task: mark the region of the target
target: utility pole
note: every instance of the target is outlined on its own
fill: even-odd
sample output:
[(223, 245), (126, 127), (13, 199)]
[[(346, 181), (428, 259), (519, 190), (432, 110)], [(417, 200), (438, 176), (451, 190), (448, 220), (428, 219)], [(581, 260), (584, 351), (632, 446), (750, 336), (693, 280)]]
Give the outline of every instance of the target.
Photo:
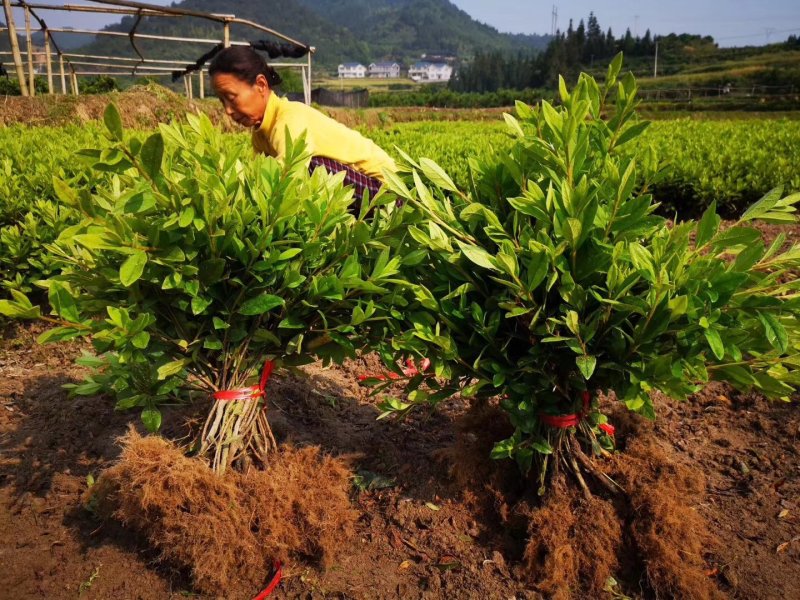
[(655, 45), (655, 51), (654, 68), (654, 72), (653, 77), (655, 78), (657, 77), (658, 57), (658, 41), (656, 38)]
[(555, 36), (556, 32), (558, 28), (558, 9), (556, 5), (552, 5), (551, 22), (551, 36)]
[(14, 19), (11, 9), (10, 0), (3, 0), (4, 9), (7, 26), (8, 35), (20, 89), (22, 96), (28, 96), (28, 89), (25, 72), (22, 61), (20, 52)]

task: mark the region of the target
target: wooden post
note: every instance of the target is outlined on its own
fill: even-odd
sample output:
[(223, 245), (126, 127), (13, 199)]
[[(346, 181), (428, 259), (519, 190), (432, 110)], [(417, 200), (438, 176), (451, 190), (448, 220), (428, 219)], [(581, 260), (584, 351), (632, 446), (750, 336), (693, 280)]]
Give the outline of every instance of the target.
[(30, 96), (35, 96), (35, 76), (33, 62), (33, 51), (30, 18), (30, 9), (26, 6), (24, 11), (25, 19), (27, 53), (29, 77), (29, 92)]
[(199, 89), (200, 99), (205, 99), (205, 77), (204, 72), (202, 68), (198, 71), (199, 79)]
[(15, 23), (11, 9), (10, 0), (3, 0), (4, 9), (10, 46), (11, 48), (17, 76), (22, 96), (28, 96), (29, 94), (17, 36), (16, 31)]
[(52, 63), (52, 57), (50, 45), (50, 32), (44, 29), (45, 53), (46, 66), (47, 74), (48, 94), (53, 96), (54, 92)]
[(307, 69), (308, 91), (308, 95), (307, 104), (311, 106), (312, 92), (312, 55), (314, 50), (312, 47), (307, 54)]
[(190, 101), (194, 99), (193, 82), (193, 78), (191, 74), (187, 74), (186, 78), (187, 82), (188, 98)]
[(63, 55), (59, 52), (59, 63), (61, 83), (62, 95), (67, 95), (66, 79), (65, 72)]
[(189, 97), (189, 89), (188, 80), (186, 75), (183, 76), (184, 86), (184, 93), (188, 100)]
[(230, 47), (230, 26), (229, 22), (226, 21), (224, 24), (223, 45), (226, 48)]
[(80, 92), (79, 91), (79, 87), (77, 75), (74, 70), (73, 70), (71, 74), (73, 93), (74, 95), (78, 96)]

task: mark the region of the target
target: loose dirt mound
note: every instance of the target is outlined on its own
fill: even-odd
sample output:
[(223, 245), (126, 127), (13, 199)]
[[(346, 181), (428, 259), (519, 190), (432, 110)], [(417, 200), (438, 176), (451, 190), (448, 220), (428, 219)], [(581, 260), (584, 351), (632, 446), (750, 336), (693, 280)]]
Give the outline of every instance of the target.
[(95, 95), (69, 96), (56, 95), (52, 96), (39, 95), (32, 98), (7, 96), (0, 100), (0, 126), (19, 123), (34, 126), (54, 126), (79, 123), (102, 119), (103, 113), (108, 103), (113, 102), (119, 107), (124, 127), (148, 129), (156, 128), (158, 124), (182, 117), (187, 113), (206, 112), (215, 123), (232, 128), (231, 122), (226, 118), (218, 101), (210, 99), (191, 102), (166, 88), (158, 85), (151, 84), (144, 86), (135, 86), (124, 92)]

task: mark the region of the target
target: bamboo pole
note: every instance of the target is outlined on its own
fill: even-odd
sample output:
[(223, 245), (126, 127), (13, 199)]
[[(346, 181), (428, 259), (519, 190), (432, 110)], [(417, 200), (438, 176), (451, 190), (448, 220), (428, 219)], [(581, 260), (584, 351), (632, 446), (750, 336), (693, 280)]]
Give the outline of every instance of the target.
[[(286, 41), (308, 49), (307, 65), (295, 63), (288, 63), (282, 66), (307, 69), (304, 79), (308, 86), (307, 101), (310, 101), (311, 71), (311, 57), (316, 49), (276, 31), (252, 21), (237, 18), (232, 14), (203, 13), (170, 7), (161, 7), (128, 0), (98, 0), (100, 4), (117, 6), (123, 8), (95, 7), (65, 4), (61, 6), (29, 3), (21, 0), (3, 0), (5, 12), (10, 25), (8, 29), (16, 67), (22, 93), (26, 95), (35, 95), (34, 53), (29, 18), (35, 17), (45, 33), (46, 50), (40, 54), (48, 55), (51, 42), (59, 57), (59, 68), (70, 68), (70, 74), (72, 93), (79, 94), (78, 75), (83, 75), (84, 71), (76, 71), (66, 53), (62, 52), (52, 36), (52, 32), (59, 33), (123, 36), (128, 37), (130, 33), (122, 32), (56, 28), (47, 27), (33, 9), (81, 12), (93, 12), (111, 14), (142, 14), (153, 17), (199, 17), (223, 24), (223, 45), (227, 47), (238, 45), (248, 46), (249, 42), (231, 40), (231, 24), (235, 23), (268, 33)], [(25, 10), (28, 59), (28, 73), (26, 78), (24, 64), (17, 40), (11, 9), (12, 4)], [(156, 39), (164, 41), (220, 44), (219, 39), (160, 36), (136, 33), (138, 39)], [(48, 93), (54, 93), (50, 82), (53, 70), (51, 53), (47, 67), (48, 81)], [(200, 95), (205, 98), (205, 85), (204, 74), (200, 73)], [(194, 98), (194, 81), (187, 81), (188, 93)], [(179, 61), (157, 61), (152, 59), (143, 62), (175, 63)], [(66, 92), (65, 75), (62, 79), (62, 92)], [(113, 61), (117, 57), (102, 57)], [(151, 73), (158, 76), (162, 73)]]
[(187, 83), (188, 98), (190, 101), (194, 99), (193, 82), (193, 78), (191, 74), (188, 74), (185, 76)]
[[(70, 65), (92, 66), (99, 67), (108, 67), (118, 69), (125, 69), (129, 71), (133, 68), (133, 65), (113, 63), (107, 63), (96, 61), (79, 61), (71, 60)], [(165, 66), (135, 66), (136, 70), (149, 71), (155, 71), (165, 73), (171, 73), (176, 69)], [(120, 75), (124, 75), (126, 73), (120, 73)]]
[[(136, 33), (135, 36), (138, 39), (148, 39), (175, 42), (182, 42), (203, 44), (216, 45), (220, 43), (220, 39), (182, 37), (176, 36), (170, 36)], [(130, 34), (126, 32), (98, 30), (74, 29), (55, 27), (48, 28), (51, 32), (69, 34), (85, 34), (99, 36), (109, 36), (130, 38)], [(250, 46), (249, 42), (243, 41), (231, 41), (229, 45), (233, 45)]]
[(198, 72), (199, 80), (199, 89), (200, 99), (205, 99), (205, 77), (204, 72), (201, 68)]
[(313, 52), (309, 52), (307, 55), (307, 89), (306, 104), (309, 105), (311, 104), (311, 97), (312, 79), (311, 75), (312, 65), (311, 57)]
[(73, 53), (66, 52), (62, 55), (68, 58), (77, 58), (103, 60), (112, 60), (126, 62), (131, 62), (149, 64), (160, 64), (169, 65), (172, 70), (182, 65), (187, 61), (175, 60), (151, 59), (143, 59), (137, 58), (87, 54)]
[(47, 73), (48, 95), (54, 95), (54, 88), (52, 64), (52, 55), (50, 45), (50, 33), (46, 30), (44, 30), (45, 51), (45, 55)]
[[(264, 32), (301, 47), (309, 47), (303, 43), (275, 30), (248, 19), (238, 18), (233, 14), (208, 13), (165, 6), (161, 7), (149, 4), (126, 0), (100, 0), (102, 4), (123, 7), (134, 10), (119, 10), (111, 9), (106, 6), (102, 8), (76, 5), (66, 6), (57, 6), (38, 4), (29, 4), (34, 8), (48, 10), (63, 10), (123, 14), (139, 14), (140, 9), (145, 16), (194, 17), (224, 23), (237, 23)], [(316, 50), (311, 46), (312, 53)]]
[(59, 61), (60, 75), (61, 83), (62, 95), (67, 95), (66, 81), (64, 63), (64, 59), (63, 55), (59, 54)]
[(88, 71), (79, 70), (74, 73), (78, 76), (88, 77), (91, 76), (127, 77), (171, 77), (171, 73), (151, 73), (139, 72), (133, 73), (129, 72), (127, 73), (111, 72), (113, 71), (98, 69), (100, 70)]
[(29, 78), (29, 93), (31, 97), (35, 96), (35, 76), (33, 64), (33, 57), (32, 38), (30, 18), (30, 8), (25, 7), (24, 11), (25, 21), (28, 66)]
[(22, 96), (29, 96), (26, 81), (25, 74), (17, 37), (15, 23), (9, 0), (3, 0), (4, 9), (6, 20), (10, 46), (12, 51), (13, 59)]

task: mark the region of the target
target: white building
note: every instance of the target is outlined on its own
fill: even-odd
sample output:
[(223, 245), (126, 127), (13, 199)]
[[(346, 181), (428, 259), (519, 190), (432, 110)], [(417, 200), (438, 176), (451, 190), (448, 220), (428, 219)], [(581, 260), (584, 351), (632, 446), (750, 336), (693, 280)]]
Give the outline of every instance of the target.
[(372, 78), (400, 78), (400, 65), (395, 62), (380, 62), (378, 63), (373, 63), (369, 65), (369, 76)]
[(419, 82), (446, 82), (450, 80), (453, 70), (451, 66), (445, 63), (436, 63), (423, 61), (415, 63), (409, 70), (409, 77), (413, 80)]
[(367, 73), (367, 68), (363, 65), (359, 63), (346, 63), (338, 65), (338, 76), (341, 78), (365, 78)]

